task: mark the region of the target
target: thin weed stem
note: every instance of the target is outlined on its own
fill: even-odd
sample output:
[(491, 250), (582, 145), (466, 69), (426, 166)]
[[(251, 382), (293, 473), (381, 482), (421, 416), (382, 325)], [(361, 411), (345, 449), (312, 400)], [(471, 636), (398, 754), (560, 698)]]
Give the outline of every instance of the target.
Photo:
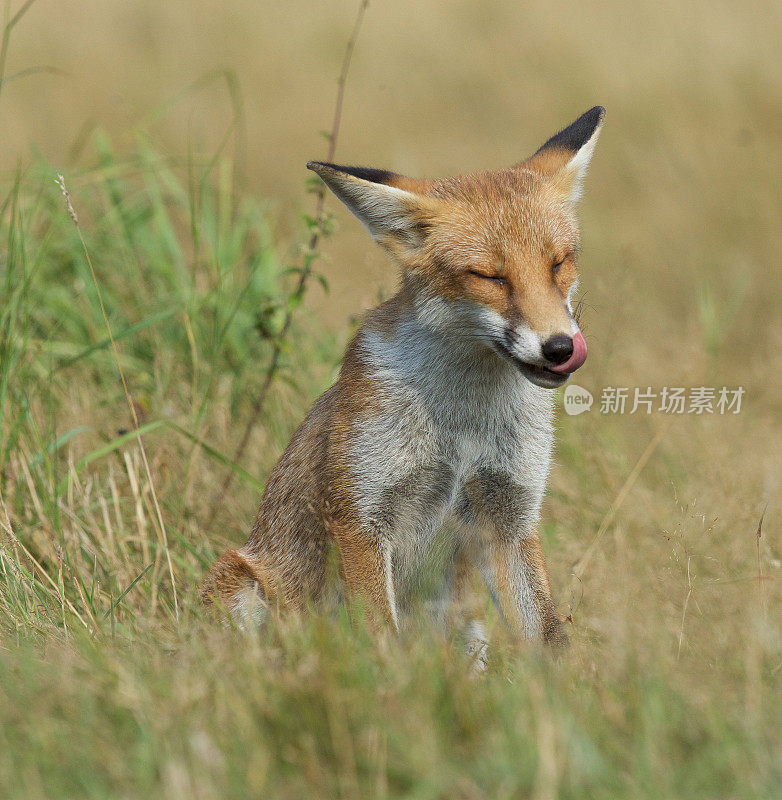
[(606, 513), (597, 532), (582, 556), (574, 565), (571, 571), (576, 579), (581, 580), (595, 552), (599, 542), (614, 519), (616, 514), (628, 496), (641, 472), (669, 428), (671, 423), (672, 417), (660, 427), (642, 454)]
[[(239, 464), (249, 443), (253, 431), (264, 410), (271, 386), (279, 370), (284, 344), (290, 329), (298, 303), (288, 306), (279, 334), (275, 338), (269, 365), (262, 385), (251, 410), (250, 415), (232, 460), (235, 464)], [(345, 48), (340, 74), (331, 130), (328, 136), (328, 146), (326, 161), (331, 161), (334, 156), (340, 127), (346, 82), (352, 57), (369, 0), (361, 1), (352, 31)], [(302, 298), (312, 273), (312, 268), (322, 232), (323, 211), (325, 200), (325, 187), (321, 184), (317, 190), (314, 216), (315, 224), (303, 255), (303, 262), (292, 298)], [(234, 473), (229, 471), (212, 501), (210, 513), (205, 526), (207, 532), (212, 528), (217, 512), (232, 484)]]

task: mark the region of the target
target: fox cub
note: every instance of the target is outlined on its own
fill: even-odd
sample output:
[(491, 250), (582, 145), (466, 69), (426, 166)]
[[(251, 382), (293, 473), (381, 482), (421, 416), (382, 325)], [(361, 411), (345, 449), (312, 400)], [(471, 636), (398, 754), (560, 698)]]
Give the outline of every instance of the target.
[(396, 295), (369, 313), (349, 346), (337, 382), (317, 400), (270, 475), (249, 541), (240, 549), (226, 551), (212, 567), (201, 590), (204, 601), (230, 613), (242, 626), (262, 621), (269, 603), (298, 608), (322, 598), (329, 547), (336, 545), (344, 590), (381, 614), (398, 631), (410, 576), (426, 557), (435, 537), (445, 535), (454, 555), (446, 590), (454, 594), (476, 566), (512, 632), (533, 642), (561, 645), (567, 642), (551, 596), (544, 556), (536, 529), (550, 465), (553, 440), (553, 394), (586, 359), (587, 345), (572, 312), (572, 299), (576, 289), (579, 233), (574, 210), (606, 112), (598, 105), (550, 139), (531, 157), (507, 169), (454, 178), (417, 180), (383, 170), (312, 162), (308, 164), (401, 266), (401, 286)]

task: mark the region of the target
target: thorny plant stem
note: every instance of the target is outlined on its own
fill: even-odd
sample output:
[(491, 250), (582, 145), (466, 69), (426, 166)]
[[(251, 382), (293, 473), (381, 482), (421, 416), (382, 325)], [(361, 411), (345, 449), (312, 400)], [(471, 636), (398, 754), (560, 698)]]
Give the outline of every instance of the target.
[(176, 585), (167, 537), (166, 529), (152, 477), (145, 447), (139, 429), (139, 423), (134, 403), (120, 362), (119, 353), (108, 318), (105, 308), (100, 287), (87, 246), (80, 227), (77, 215), (74, 209), (71, 196), (66, 187), (63, 177), (60, 173), (55, 181), (61, 190), (66, 202), (67, 209), (76, 229), (92, 278), (96, 291), (101, 311), (111, 344), (115, 360), (136, 433), (140, 451), (151, 493), (160, 531), (161, 539), (165, 554), (172, 588), (176, 620), (179, 621), (179, 612)]
[[(241, 438), (233, 456), (233, 463), (240, 464), (254, 429), (264, 409), (271, 386), (279, 370), (283, 347), (294, 317), (295, 307), (288, 307), (279, 333), (275, 338), (270, 360), (263, 383), (254, 403)], [(333, 161), (340, 126), (345, 87), (352, 56), (369, 0), (362, 0), (356, 18), (351, 35), (346, 45), (338, 82), (338, 88), (331, 130), (328, 136), (328, 149), (325, 161)], [(325, 187), (321, 184), (316, 193), (316, 202), (314, 216), (316, 222), (303, 254), (304, 262), (299, 274), (299, 278), (292, 296), (301, 297), (311, 276), (313, 259), (322, 231), (322, 221), (325, 198)], [(231, 486), (234, 477), (233, 472), (228, 472), (218, 492), (213, 499), (210, 513), (205, 526), (206, 530), (210, 530), (223, 500)]]

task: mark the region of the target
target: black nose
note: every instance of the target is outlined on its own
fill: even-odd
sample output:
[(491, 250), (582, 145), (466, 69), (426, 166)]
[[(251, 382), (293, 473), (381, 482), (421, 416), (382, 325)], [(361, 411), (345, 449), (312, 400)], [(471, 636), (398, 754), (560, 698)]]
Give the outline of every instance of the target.
[(555, 364), (561, 364), (567, 361), (573, 353), (573, 341), (571, 337), (562, 335), (558, 335), (550, 338), (542, 345), (542, 355), (549, 361)]

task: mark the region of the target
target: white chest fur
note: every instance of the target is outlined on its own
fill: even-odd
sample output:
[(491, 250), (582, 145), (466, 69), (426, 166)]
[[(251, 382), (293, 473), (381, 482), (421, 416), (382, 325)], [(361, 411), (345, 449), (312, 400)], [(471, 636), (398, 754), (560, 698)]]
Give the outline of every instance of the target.
[(464, 485), (481, 472), (499, 475), (528, 492), (530, 515), (537, 517), (549, 470), (553, 437), (551, 391), (530, 383), (516, 369), (458, 326), (431, 326), (412, 313), (399, 322), (392, 337), (368, 328), (360, 333), (360, 344), (380, 395), (383, 411), (355, 425), (352, 459), (358, 506), (368, 525), (395, 532), (427, 538), (459, 500)]

